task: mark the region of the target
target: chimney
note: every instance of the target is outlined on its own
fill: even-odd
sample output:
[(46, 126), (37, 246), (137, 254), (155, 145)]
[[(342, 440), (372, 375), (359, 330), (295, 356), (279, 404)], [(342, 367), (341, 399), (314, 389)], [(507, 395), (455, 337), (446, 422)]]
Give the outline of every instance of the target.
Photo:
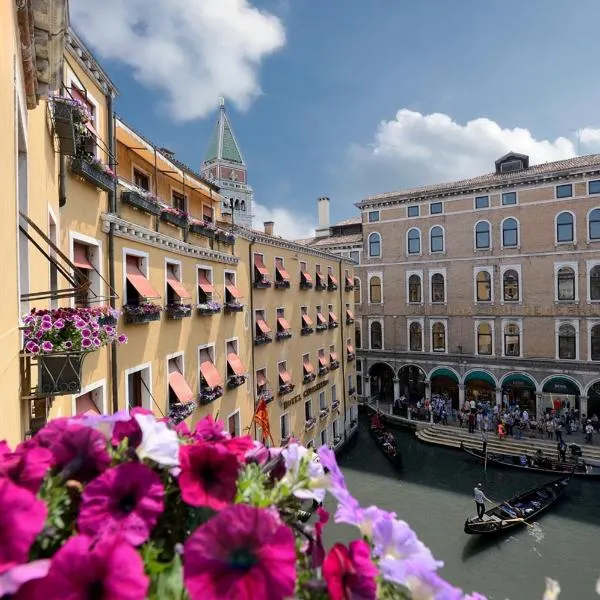
[(265, 221), (264, 224), (264, 233), (268, 235), (273, 236), (274, 225), (274, 221)]
[(328, 236), (330, 232), (329, 228), (330, 222), (329, 224), (330, 216), (329, 208), (330, 199), (327, 197), (320, 197), (317, 202), (318, 210), (318, 225), (316, 229), (316, 237), (323, 237)]

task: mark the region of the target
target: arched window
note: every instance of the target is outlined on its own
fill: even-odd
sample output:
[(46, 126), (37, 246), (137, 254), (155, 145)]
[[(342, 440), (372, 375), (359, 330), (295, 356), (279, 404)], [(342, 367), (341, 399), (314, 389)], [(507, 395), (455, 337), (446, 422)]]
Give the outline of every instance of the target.
[(413, 228), (408, 231), (407, 237), (408, 243), (408, 254), (420, 254), (421, 250), (420, 232), (417, 228)]
[(440, 322), (435, 322), (432, 327), (432, 348), (433, 352), (445, 352), (446, 348), (446, 340), (445, 325)]
[(559, 359), (568, 359), (575, 360), (577, 355), (576, 350), (576, 330), (571, 324), (563, 324), (559, 326), (558, 337), (558, 355)]
[(371, 349), (382, 349), (382, 327), (380, 322), (375, 321), (371, 323), (370, 328), (370, 333)]
[(514, 323), (509, 323), (504, 326), (504, 352), (505, 356), (513, 356), (517, 357), (520, 356), (520, 329), (518, 325)]
[(355, 277), (354, 280), (354, 302), (356, 305), (360, 304), (361, 300), (361, 287), (360, 279), (359, 279)]
[(234, 205), (235, 210), (239, 210), (240, 206), (240, 204), (239, 199), (236, 199), (235, 202), (235, 207)]
[(382, 298), (381, 279), (377, 276), (373, 276), (369, 281), (369, 293), (370, 303), (376, 304), (382, 302)]
[(503, 275), (503, 301), (510, 302), (519, 301), (520, 298), (519, 293), (519, 277), (518, 272), (512, 269), (506, 270)]
[(479, 355), (492, 355), (492, 329), (489, 323), (480, 323), (477, 328), (477, 351)]
[(569, 267), (563, 267), (559, 269), (557, 276), (557, 292), (558, 300), (569, 301), (575, 301), (575, 274), (573, 269)]
[(593, 267), (590, 271), (589, 279), (590, 291), (590, 299), (596, 301), (600, 300), (600, 265), (598, 265)]
[(492, 293), (491, 276), (488, 271), (478, 271), (476, 278), (476, 297), (477, 301), (483, 301), (487, 302), (491, 301), (492, 297)]
[(355, 344), (357, 348), (361, 348), (362, 346), (361, 331), (360, 325), (356, 324), (355, 325)]
[(410, 351), (420, 352), (423, 350), (422, 329), (422, 325), (418, 322), (414, 322), (410, 324), (409, 331), (409, 347)]
[(408, 284), (409, 290), (409, 303), (422, 303), (422, 290), (421, 277), (413, 273), (409, 278)]
[(434, 273), (431, 278), (431, 303), (445, 303), (445, 285), (444, 276), (439, 273)]
[(436, 226), (431, 229), (430, 234), (430, 252), (444, 252), (444, 233), (442, 227)]
[(592, 210), (589, 214), (588, 221), (588, 234), (590, 240), (596, 240), (600, 239), (600, 207)]
[(240, 204), (240, 206), (241, 210), (245, 212), (246, 210), (246, 204), (244, 200), (242, 200)]
[(600, 361), (600, 324), (592, 326), (591, 332), (590, 346), (591, 354), (590, 358), (594, 361)]
[(561, 212), (556, 219), (556, 243), (567, 242), (574, 242), (574, 216), (569, 212)]
[(369, 257), (381, 257), (381, 237), (379, 233), (371, 233), (368, 239)]
[(489, 249), (491, 245), (490, 232), (490, 224), (486, 221), (481, 221), (476, 224), (475, 231), (475, 247), (478, 249)]
[(503, 247), (516, 247), (519, 245), (518, 232), (518, 224), (515, 218), (508, 218), (503, 221), (502, 227), (502, 243)]

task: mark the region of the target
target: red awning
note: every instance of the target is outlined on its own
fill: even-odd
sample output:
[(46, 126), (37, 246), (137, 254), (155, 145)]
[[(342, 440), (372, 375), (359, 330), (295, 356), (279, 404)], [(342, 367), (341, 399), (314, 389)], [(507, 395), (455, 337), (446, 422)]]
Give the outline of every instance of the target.
[(354, 353), (354, 350), (352, 344), (347, 344), (347, 349), (348, 353)]
[(144, 298), (160, 298), (160, 294), (154, 289), (139, 267), (138, 258), (134, 256), (126, 256), (126, 273), (127, 279), (134, 287), (139, 294)]
[(354, 320), (354, 316), (351, 310), (347, 310), (346, 312), (347, 318)]
[(306, 282), (312, 283), (312, 277), (308, 272), (304, 271), (302, 271), (302, 275), (304, 278)]
[(334, 312), (329, 312), (329, 319), (332, 321), (337, 322), (337, 317)]
[(308, 315), (304, 314), (306, 315), (302, 315), (302, 320), (305, 326), (310, 327), (314, 324), (313, 323), (311, 319)]
[(87, 255), (87, 247), (86, 245), (75, 242), (73, 248), (73, 264), (79, 268), (89, 270), (94, 270), (93, 266), (90, 262)]
[(277, 321), (282, 330), (287, 331), (290, 329), (290, 326), (286, 319), (282, 317), (278, 317)]
[(314, 370), (312, 365), (309, 359), (304, 359), (303, 362), (303, 366), (306, 373), (313, 373)]
[(353, 281), (348, 275), (346, 278), (346, 285), (349, 286), (353, 286)]
[(322, 272), (318, 271), (317, 270), (316, 275), (317, 279), (321, 281), (324, 279), (324, 276)]
[(180, 402), (184, 404), (191, 402), (194, 399), (195, 395), (182, 374), (179, 370), (173, 370), (168, 377), (169, 385)]
[(266, 334), (271, 332), (271, 330), (267, 323), (262, 319), (256, 319), (256, 324), (262, 333)]
[(317, 313), (317, 321), (319, 324), (324, 323), (326, 324), (326, 320), (323, 314), (321, 313)]
[(284, 267), (279, 267), (278, 265), (277, 270), (277, 271), (282, 280), (286, 281), (290, 281), (290, 276)]
[(205, 205), (203, 205), (203, 216), (204, 220), (211, 222), (212, 222), (213, 218), (213, 211), (212, 207)]
[(257, 385), (262, 387), (263, 386), (267, 384), (267, 380), (265, 375), (263, 371), (258, 371), (256, 377), (256, 381)]
[(224, 287), (226, 287), (226, 291), (230, 294), (232, 298), (237, 299), (241, 298), (242, 296), (241, 292), (232, 284), (228, 284)]
[(336, 277), (331, 274), (328, 275), (330, 281), (334, 284), (337, 285), (338, 283)]
[(243, 375), (245, 372), (245, 368), (241, 361), (241, 360), (237, 354), (233, 352), (229, 352), (227, 355), (227, 360), (230, 367), (235, 374), (236, 375)]
[(254, 258), (254, 265), (255, 267), (261, 275), (266, 276), (270, 275), (268, 270), (264, 264), (261, 256), (259, 255), (255, 255)]
[(333, 361), (338, 361), (338, 356), (336, 352), (331, 352), (330, 355), (330, 360)]
[(220, 376), (213, 362), (209, 360), (204, 360), (206, 361), (202, 362), (200, 367), (201, 373), (205, 380), (208, 386), (212, 388), (222, 385), (222, 381)]
[(203, 292), (208, 293), (212, 293), (214, 290), (214, 288), (203, 271), (199, 270), (198, 273), (198, 285)]
[(170, 287), (176, 293), (179, 298), (186, 299), (191, 298), (191, 295), (186, 288), (176, 277), (172, 272), (167, 272), (167, 282)]
[(279, 369), (279, 376), (282, 382), (285, 383), (291, 383), (291, 377), (290, 375), (284, 367), (280, 366)]
[(91, 393), (86, 393), (76, 398), (76, 415), (91, 414), (97, 415), (101, 414), (98, 408), (92, 400)]
[(322, 356), (319, 356), (319, 364), (324, 367), (328, 366), (327, 365), (326, 358), (323, 354)]

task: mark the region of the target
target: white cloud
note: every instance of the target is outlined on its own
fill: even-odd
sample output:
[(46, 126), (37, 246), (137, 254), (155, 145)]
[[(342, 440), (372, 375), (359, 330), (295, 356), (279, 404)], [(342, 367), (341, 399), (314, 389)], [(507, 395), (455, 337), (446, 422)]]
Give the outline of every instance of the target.
[(267, 56), (282, 48), (285, 43), (285, 29), (277, 17), (254, 7), (246, 0), (71, 0), (71, 21), (101, 58), (117, 61), (130, 67), (136, 80), (148, 88), (157, 90), (164, 95), (167, 110), (178, 120), (183, 121), (207, 116), (214, 109), (219, 96), (225, 96), (243, 111), (260, 94), (259, 73), (261, 61)]
[[(314, 236), (314, 221), (298, 213), (293, 212), (285, 208), (279, 207), (272, 208), (253, 202), (253, 228), (261, 230), (265, 221), (274, 221), (274, 234), (289, 240), (302, 239)], [(316, 212), (316, 202), (315, 204), (315, 214)]]
[[(577, 152), (573, 141), (565, 137), (558, 137), (554, 140), (537, 140), (526, 128), (504, 128), (490, 119), (480, 118), (469, 121), (463, 125), (454, 121), (450, 116), (438, 113), (426, 115), (406, 109), (398, 110), (395, 120), (381, 122), (376, 132), (374, 142), (368, 145), (355, 145), (350, 148), (349, 155), (353, 172), (358, 181), (358, 189), (365, 195), (422, 185), (445, 182), (484, 174), (493, 170), (495, 160), (510, 150), (529, 155), (531, 164), (535, 164), (559, 160), (575, 156)], [(580, 152), (600, 152), (600, 129), (580, 129)]]

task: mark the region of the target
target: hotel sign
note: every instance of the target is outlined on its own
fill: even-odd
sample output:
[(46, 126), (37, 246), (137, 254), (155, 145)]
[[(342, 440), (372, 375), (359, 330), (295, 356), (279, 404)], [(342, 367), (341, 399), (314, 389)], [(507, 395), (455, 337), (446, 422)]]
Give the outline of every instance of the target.
[(283, 410), (286, 410), (317, 391), (327, 386), (329, 380), (324, 380), (311, 387), (304, 390), (302, 394), (298, 394), (283, 402)]

